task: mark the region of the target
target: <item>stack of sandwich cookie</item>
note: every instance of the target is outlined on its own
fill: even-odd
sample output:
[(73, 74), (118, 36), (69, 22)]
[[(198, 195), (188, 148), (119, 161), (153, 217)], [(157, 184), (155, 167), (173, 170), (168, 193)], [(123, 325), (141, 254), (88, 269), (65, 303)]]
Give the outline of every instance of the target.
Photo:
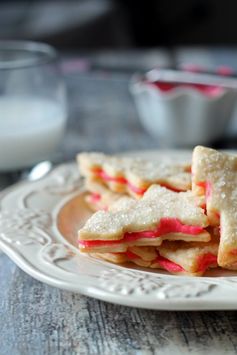
[[(110, 156), (100, 153), (82, 153), (77, 156), (77, 160), (79, 164), (81, 175), (85, 177), (88, 183), (97, 183), (97, 186), (101, 185), (116, 193), (122, 194), (126, 193), (135, 198), (141, 198), (148, 188), (153, 184), (158, 184), (174, 191), (185, 191), (191, 189), (191, 183), (190, 164), (169, 164), (141, 159), (142, 158), (126, 157)], [(92, 192), (97, 193), (95, 185)]]
[[(94, 213), (79, 232), (78, 242), (80, 251), (119, 264), (130, 262), (143, 267), (164, 269), (174, 274), (202, 275), (207, 269), (218, 267), (237, 269), (237, 228), (235, 228), (235, 213), (237, 216), (237, 183), (237, 157), (231, 157), (208, 148), (196, 147), (193, 154), (192, 167), (192, 185), (189, 165), (166, 165), (156, 162), (146, 161), (141, 159), (109, 157), (101, 153), (81, 153), (78, 158), (81, 174), (84, 175), (89, 194), (86, 199), (98, 193), (97, 200), (95, 197), (94, 209), (103, 209)], [(148, 169), (147, 178), (144, 170)]]

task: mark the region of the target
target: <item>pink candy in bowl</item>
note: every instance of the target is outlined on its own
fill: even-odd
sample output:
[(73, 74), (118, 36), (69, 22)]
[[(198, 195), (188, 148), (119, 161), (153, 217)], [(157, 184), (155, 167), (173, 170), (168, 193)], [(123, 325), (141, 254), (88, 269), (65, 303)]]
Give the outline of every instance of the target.
[[(152, 71), (143, 76), (134, 76), (131, 83), (131, 89), (141, 122), (148, 132), (159, 139), (159, 144), (167, 146), (191, 146), (199, 144), (207, 144), (216, 140), (222, 137), (227, 127), (232, 115), (234, 109), (237, 96), (237, 86), (233, 79), (224, 79), (227, 85), (223, 85), (222, 78), (213, 75), (213, 81), (209, 81), (211, 75), (195, 74), (166, 70)], [(163, 74), (156, 78), (156, 72)], [(172, 80), (172, 73), (174, 73), (174, 77)], [(232, 84), (228, 87), (227, 83)], [(175, 76), (177, 72), (179, 75)]]

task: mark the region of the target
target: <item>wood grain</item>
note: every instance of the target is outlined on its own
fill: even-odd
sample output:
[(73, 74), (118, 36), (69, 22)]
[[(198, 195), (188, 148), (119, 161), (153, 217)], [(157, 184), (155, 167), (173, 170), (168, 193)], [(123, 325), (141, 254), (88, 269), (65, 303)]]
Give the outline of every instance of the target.
[(1, 301), (0, 316), (0, 333), (1, 355), (10, 354), (109, 354), (184, 354), (188, 353), (193, 354), (235, 354), (237, 350), (237, 312), (168, 312), (144, 310), (114, 305), (69, 292), (60, 290), (41, 283), (28, 276), (11, 262), (5, 255), (0, 255), (0, 297)]

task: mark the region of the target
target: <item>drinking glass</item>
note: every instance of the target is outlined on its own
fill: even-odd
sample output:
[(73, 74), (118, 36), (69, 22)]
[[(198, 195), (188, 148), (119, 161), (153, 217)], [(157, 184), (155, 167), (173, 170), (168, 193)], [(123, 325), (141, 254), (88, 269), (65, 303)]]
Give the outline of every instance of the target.
[(50, 159), (59, 145), (63, 135), (67, 116), (66, 97), (65, 88), (60, 71), (57, 52), (52, 47), (47, 44), (23, 41), (0, 41), (0, 173), (23, 169), (31, 166), (43, 160)]

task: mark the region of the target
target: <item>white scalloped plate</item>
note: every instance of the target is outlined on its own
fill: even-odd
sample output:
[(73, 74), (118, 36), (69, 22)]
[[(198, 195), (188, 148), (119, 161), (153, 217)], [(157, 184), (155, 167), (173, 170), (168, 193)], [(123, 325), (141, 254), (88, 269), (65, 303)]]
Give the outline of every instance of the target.
[[(80, 293), (109, 302), (130, 306), (153, 309), (172, 310), (196, 310), (237, 309), (237, 273), (218, 271), (212, 271), (207, 276), (194, 278), (190, 277), (169, 275), (161, 271), (148, 271), (134, 267), (124, 266), (119, 266), (81, 254), (76, 247), (76, 232), (90, 214), (83, 200), (83, 182), (74, 163), (57, 167), (53, 172), (43, 179), (33, 183), (21, 183), (6, 190), (0, 195), (0, 248), (22, 269), (35, 278), (56, 287)], [(190, 159), (190, 152), (139, 152), (140, 155), (161, 159), (176, 159), (185, 160)]]

